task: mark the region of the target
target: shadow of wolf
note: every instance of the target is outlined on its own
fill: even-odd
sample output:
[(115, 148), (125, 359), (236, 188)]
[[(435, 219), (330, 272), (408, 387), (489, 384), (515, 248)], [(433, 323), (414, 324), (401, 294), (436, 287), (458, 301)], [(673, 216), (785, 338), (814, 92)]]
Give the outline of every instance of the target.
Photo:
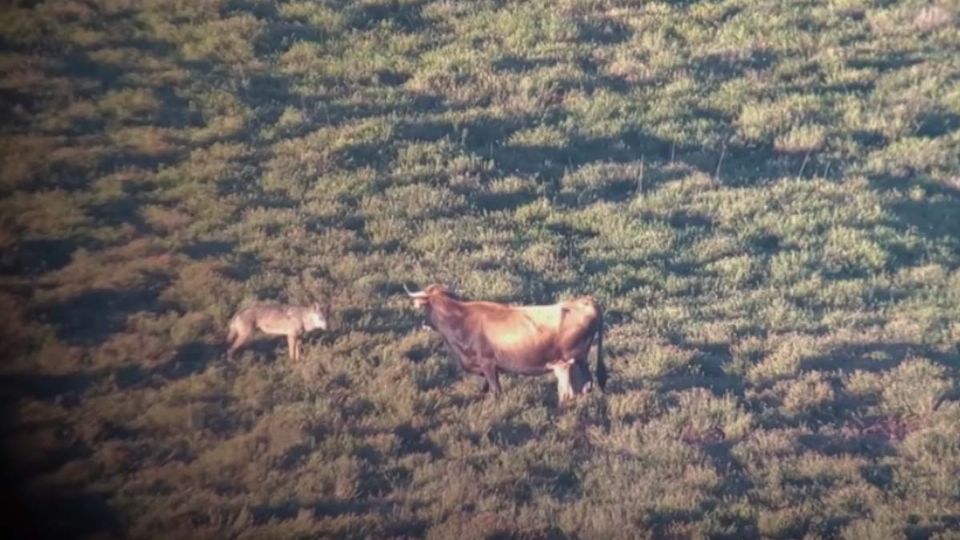
[(329, 304), (314, 303), (308, 306), (289, 305), (276, 303), (261, 303), (242, 309), (234, 315), (229, 324), (227, 340), (230, 344), (226, 354), (227, 360), (232, 359), (235, 352), (249, 342), (257, 330), (268, 335), (286, 335), (290, 358), (296, 361), (300, 359), (302, 348), (301, 339), (303, 335), (317, 329), (327, 331), (330, 311)]

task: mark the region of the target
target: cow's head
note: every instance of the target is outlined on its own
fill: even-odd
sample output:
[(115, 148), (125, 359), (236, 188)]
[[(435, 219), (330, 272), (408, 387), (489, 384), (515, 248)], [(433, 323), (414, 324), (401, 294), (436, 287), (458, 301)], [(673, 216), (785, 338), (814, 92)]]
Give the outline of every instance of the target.
[(428, 307), (433, 300), (440, 296), (449, 296), (449, 291), (445, 286), (437, 284), (432, 284), (420, 291), (411, 291), (404, 283), (404, 288), (409, 297), (413, 300), (414, 307), (418, 309)]
[(445, 286), (437, 284), (433, 284), (420, 291), (412, 291), (404, 285), (404, 289), (413, 302), (414, 307), (423, 311), (425, 318), (424, 326), (432, 327), (432, 313), (436, 305), (451, 296), (448, 290)]

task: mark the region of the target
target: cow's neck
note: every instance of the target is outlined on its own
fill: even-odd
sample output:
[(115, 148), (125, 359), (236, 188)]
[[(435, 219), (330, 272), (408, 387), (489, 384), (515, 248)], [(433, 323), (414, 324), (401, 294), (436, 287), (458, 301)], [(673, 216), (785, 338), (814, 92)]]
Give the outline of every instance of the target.
[(460, 302), (447, 298), (443, 298), (438, 301), (432, 302), (429, 317), (431, 325), (443, 337), (447, 344), (455, 349), (462, 349), (468, 337), (468, 330), (464, 324), (466, 319), (464, 309)]

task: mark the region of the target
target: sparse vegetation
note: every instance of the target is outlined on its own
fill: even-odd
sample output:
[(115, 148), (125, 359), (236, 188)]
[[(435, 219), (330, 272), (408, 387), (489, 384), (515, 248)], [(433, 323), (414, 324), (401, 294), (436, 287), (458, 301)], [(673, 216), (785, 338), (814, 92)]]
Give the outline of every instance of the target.
[[(469, 1), (61, 0), (6, 6), (0, 16), (0, 291), (5, 485), (24, 503), (22, 536), (168, 538), (956, 538), (960, 513), (960, 355), (960, 38), (957, 8), (949, 2), (801, 1)], [(433, 335), (421, 329), (401, 286), (445, 281), (466, 297), (532, 303), (591, 293), (606, 305), (609, 390), (558, 408), (551, 378), (505, 377), (501, 399), (481, 399)], [(226, 363), (221, 357), (227, 320), (238, 308), (261, 299), (304, 304), (319, 294), (332, 302), (333, 328), (307, 338), (300, 363), (288, 361), (281, 340), (262, 340)]]

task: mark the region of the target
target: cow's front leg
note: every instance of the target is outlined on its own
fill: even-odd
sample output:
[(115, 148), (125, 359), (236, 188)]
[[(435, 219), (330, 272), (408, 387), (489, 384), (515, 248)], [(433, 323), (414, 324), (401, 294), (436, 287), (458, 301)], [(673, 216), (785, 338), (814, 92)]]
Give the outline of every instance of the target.
[(547, 364), (547, 367), (551, 369), (557, 378), (558, 390), (558, 401), (561, 405), (574, 398), (575, 394), (571, 382), (571, 369), (575, 362), (574, 358), (567, 360), (563, 360)]
[(498, 378), (498, 371), (495, 365), (491, 362), (482, 366), (481, 369), (485, 379), (484, 386), (492, 390), (494, 395), (498, 395), (501, 393), (501, 389)]
[(490, 390), (490, 385), (485, 376), (481, 376), (480, 382), (478, 386), (480, 395), (484, 395)]

